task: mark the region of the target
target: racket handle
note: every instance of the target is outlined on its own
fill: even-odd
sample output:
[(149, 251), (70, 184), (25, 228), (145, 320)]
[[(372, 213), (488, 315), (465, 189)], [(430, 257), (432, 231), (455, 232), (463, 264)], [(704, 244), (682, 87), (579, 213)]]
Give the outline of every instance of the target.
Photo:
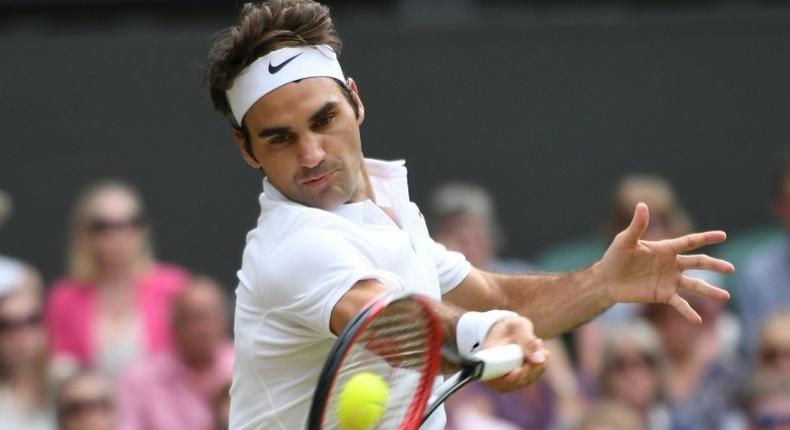
[(522, 365), (524, 358), (523, 352), (521, 346), (514, 344), (498, 346), (485, 349), (474, 354), (474, 357), (484, 363), (483, 369), (480, 378), (483, 381), (497, 378), (506, 374), (512, 370)]

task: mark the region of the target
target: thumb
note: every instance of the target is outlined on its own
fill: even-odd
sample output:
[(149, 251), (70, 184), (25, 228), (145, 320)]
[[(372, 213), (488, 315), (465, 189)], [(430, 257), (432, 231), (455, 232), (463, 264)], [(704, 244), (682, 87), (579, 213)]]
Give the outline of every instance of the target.
[(636, 206), (633, 217), (629, 225), (620, 235), (625, 244), (630, 245), (635, 245), (644, 233), (649, 223), (649, 210), (647, 206), (644, 202), (639, 202)]

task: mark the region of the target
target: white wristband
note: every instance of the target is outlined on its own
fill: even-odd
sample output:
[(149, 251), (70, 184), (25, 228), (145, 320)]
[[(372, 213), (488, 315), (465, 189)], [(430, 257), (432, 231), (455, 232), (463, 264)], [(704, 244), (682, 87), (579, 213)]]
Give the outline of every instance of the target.
[(463, 357), (469, 357), (476, 352), (480, 350), (492, 326), (500, 320), (507, 317), (516, 317), (519, 315), (514, 312), (502, 310), (494, 310), (485, 312), (467, 312), (462, 315), (458, 321), (456, 331), (456, 341), (459, 354)]

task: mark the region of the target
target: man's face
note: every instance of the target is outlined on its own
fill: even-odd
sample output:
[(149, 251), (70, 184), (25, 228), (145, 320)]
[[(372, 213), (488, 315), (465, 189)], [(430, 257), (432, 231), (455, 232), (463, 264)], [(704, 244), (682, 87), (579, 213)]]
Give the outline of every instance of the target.
[(364, 111), (359, 100), (355, 85), (350, 81), (352, 96), (358, 104), (360, 113), (358, 117), (337, 83), (331, 78), (315, 77), (284, 85), (258, 100), (245, 116), (244, 123), (250, 139), (251, 154), (246, 151), (241, 133), (235, 132), (234, 136), (246, 161), (254, 167), (263, 169), (271, 183), (289, 199), (313, 207), (330, 210), (348, 201), (358, 201), (366, 197), (367, 191), (362, 172), (363, 161), (359, 128), (364, 116)]

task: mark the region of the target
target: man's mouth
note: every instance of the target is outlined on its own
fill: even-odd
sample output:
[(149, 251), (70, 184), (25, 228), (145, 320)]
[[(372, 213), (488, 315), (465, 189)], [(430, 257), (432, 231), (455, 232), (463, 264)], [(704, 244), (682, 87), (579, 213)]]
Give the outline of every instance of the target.
[(304, 185), (311, 188), (318, 188), (323, 186), (327, 184), (336, 170), (330, 171), (311, 178), (303, 182), (303, 186)]

